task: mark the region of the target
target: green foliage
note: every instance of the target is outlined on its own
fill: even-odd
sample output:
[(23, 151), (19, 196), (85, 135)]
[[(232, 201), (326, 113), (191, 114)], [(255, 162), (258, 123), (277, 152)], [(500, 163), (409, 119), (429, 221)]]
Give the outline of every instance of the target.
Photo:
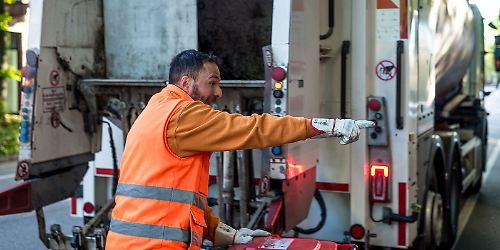
[[(3, 100), (0, 97), (0, 156), (14, 155), (18, 153), (19, 140), (20, 115), (8, 114), (5, 113)], [(0, 83), (1, 85), (4, 79), (12, 79), (16, 81), (21, 81), (21, 75), (20, 71), (11, 65), (0, 67)], [(0, 30), (7, 31), (10, 22), (12, 18), (5, 9), (0, 9)], [(0, 65), (3, 65), (3, 58), (5, 51), (0, 51)], [(15, 3), (15, 0), (0, 0), (5, 4), (11, 4)], [(0, 38), (5, 40), (5, 32)]]
[(6, 31), (8, 29), (9, 25), (8, 23), (12, 20), (12, 16), (5, 12), (4, 12), (0, 14), (0, 29)]
[(20, 116), (11, 114), (5, 114), (3, 109), (3, 105), (0, 101), (0, 156), (14, 155), (18, 153), (19, 141), (18, 137), (19, 139)]
[(16, 68), (10, 65), (7, 66), (7, 67), (0, 69), (0, 79), (12, 79), (19, 82), (20, 80), (21, 82), (21, 71)]

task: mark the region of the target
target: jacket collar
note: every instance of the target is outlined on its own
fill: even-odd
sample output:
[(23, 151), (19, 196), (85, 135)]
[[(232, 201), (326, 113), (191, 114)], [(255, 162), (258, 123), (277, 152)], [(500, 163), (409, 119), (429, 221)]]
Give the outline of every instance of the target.
[(173, 94), (177, 96), (182, 99), (186, 99), (190, 101), (194, 101), (192, 97), (182, 89), (179, 87), (173, 84), (169, 84), (161, 91), (165, 91)]

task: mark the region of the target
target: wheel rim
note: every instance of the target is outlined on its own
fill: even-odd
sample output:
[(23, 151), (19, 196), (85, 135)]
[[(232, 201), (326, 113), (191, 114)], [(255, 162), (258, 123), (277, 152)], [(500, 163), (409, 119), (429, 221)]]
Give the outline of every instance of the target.
[(442, 241), (443, 221), (444, 209), (441, 195), (430, 190), (429, 189), (427, 196), (427, 202), (425, 214), (426, 220), (425, 224), (430, 226), (425, 226), (425, 245), (428, 246), (437, 247)]
[(444, 213), (443, 208), (444, 210), (442, 199), (440, 194), (436, 193), (434, 197), (434, 199), (432, 209), (432, 227), (431, 225), (432, 231), (433, 241), (434, 245), (438, 246), (440, 242), (442, 242), (443, 220)]

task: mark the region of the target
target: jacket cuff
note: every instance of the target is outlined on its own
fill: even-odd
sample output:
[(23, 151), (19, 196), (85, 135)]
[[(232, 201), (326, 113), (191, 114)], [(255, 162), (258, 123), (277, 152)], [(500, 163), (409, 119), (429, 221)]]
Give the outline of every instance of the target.
[(207, 226), (207, 227), (204, 232), (204, 237), (209, 240), (213, 242), (215, 237), (215, 232), (217, 227), (220, 222), (220, 218), (214, 215), (213, 214), (213, 209), (210, 207), (208, 207), (205, 211), (204, 215)]
[(233, 244), (235, 235), (237, 231), (233, 228), (221, 222), (219, 222), (215, 232), (214, 246), (225, 246)]

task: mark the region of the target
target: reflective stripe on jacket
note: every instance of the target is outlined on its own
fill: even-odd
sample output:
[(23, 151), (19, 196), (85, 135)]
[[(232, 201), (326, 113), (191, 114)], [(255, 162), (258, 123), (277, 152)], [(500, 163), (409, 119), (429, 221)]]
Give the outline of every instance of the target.
[(153, 96), (145, 109), (135, 122), (128, 134), (120, 168), (120, 175), (115, 200), (116, 204), (112, 213), (112, 219), (106, 243), (106, 249), (184, 249), (199, 249), (202, 243), (203, 232), (207, 225), (204, 218), (204, 212), (207, 206), (207, 201), (210, 153), (205, 152), (181, 158), (174, 154), (167, 145), (165, 138), (166, 127), (171, 116), (183, 101), (193, 101), (185, 92), (175, 86), (169, 86)]

